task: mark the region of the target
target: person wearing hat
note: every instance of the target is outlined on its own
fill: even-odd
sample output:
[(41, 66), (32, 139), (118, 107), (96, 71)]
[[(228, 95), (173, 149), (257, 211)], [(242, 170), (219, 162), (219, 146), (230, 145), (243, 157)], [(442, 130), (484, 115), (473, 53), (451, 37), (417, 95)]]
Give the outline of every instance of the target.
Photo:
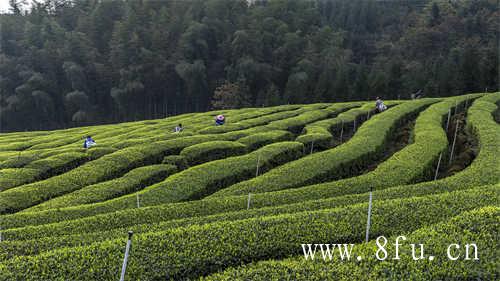
[(87, 138), (85, 139), (83, 147), (86, 149), (90, 148), (92, 146), (96, 145), (96, 143), (92, 138), (91, 136), (87, 136)]
[(381, 99), (382, 98), (378, 97), (376, 99), (376, 103), (375, 103), (377, 111), (380, 112), (382, 112), (387, 109), (387, 107)]
[(221, 115), (216, 116), (215, 121), (215, 125), (217, 126), (224, 125), (225, 121), (225, 119), (224, 115), (221, 114)]

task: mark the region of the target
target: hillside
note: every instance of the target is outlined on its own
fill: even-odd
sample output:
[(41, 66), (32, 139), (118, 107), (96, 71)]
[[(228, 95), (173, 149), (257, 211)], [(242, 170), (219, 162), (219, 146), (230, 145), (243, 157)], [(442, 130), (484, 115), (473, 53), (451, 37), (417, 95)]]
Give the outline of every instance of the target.
[[(500, 168), (499, 148), (500, 130), (498, 119), (500, 96), (499, 92), (470, 94), (452, 97), (386, 101), (387, 110), (377, 114), (372, 101), (279, 106), (192, 113), (161, 119), (49, 131), (0, 133), (0, 280), (119, 280), (129, 230), (134, 232), (124, 280), (402, 280), (494, 280), (499, 276)], [(319, 251), (314, 261), (304, 259), (303, 243), (355, 243), (353, 252), (364, 260), (340, 261), (321, 261)], [(413, 260), (409, 243), (424, 243), (426, 254), (435, 254), (436, 259)], [(378, 236), (388, 238), (389, 258), (383, 262), (375, 258)], [(408, 238), (400, 260), (394, 261), (394, 241), (401, 234)], [(464, 243), (477, 243), (480, 260), (464, 259)], [(447, 244), (462, 244), (461, 259), (446, 259)], [(91, 136), (97, 144), (87, 149), (83, 148), (85, 136)], [(215, 126), (214, 117), (220, 114), (226, 116), (224, 126)], [(367, 235), (367, 211), (370, 207), (370, 227)], [(182, 123), (183, 131), (176, 133), (173, 128)]]
[(271, 106), (290, 103), (294, 104), (367, 100), (382, 96), (386, 99), (409, 99), (411, 94), (421, 91), (428, 97), (443, 97), (478, 91), (494, 92), (499, 90), (499, 60), (500, 8), (496, 0), (208, 0), (1, 0), (10, 4), (10, 13), (0, 13), (0, 132), (45, 130), (153, 119), (190, 112), (201, 112), (217, 108), (233, 108)]

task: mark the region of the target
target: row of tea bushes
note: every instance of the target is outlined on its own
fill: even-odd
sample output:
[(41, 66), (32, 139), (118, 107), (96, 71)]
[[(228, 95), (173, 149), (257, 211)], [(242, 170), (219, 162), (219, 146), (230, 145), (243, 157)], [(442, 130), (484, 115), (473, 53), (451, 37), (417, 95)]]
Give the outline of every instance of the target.
[[(486, 106), (486, 110), (476, 111), (476, 114), (472, 113), (472, 119), (468, 122), (482, 144), (481, 151), (472, 164), (463, 171), (451, 177), (431, 182), (426, 182), (405, 187), (392, 188), (380, 192), (394, 195), (401, 194), (410, 194), (402, 191), (410, 190), (416, 194), (422, 194), (453, 190), (459, 188), (466, 188), (471, 186), (499, 182), (495, 165), (490, 165), (499, 161), (495, 156), (497, 152), (495, 145), (498, 139), (498, 126), (491, 117), (491, 112), (496, 111), (495, 99), (491, 102), (487, 102), (492, 106)], [(246, 208), (247, 195), (215, 198), (214, 200), (206, 200), (175, 204), (171, 208), (166, 206), (162, 214), (166, 219), (173, 219), (177, 217), (184, 217), (206, 215), (239, 210)], [(340, 195), (338, 191), (327, 187), (321, 188), (314, 186), (295, 189), (285, 190), (277, 192), (258, 194), (252, 194), (252, 208), (256, 208), (279, 205), (331, 197)], [(79, 218), (94, 214), (75, 208), (67, 208), (56, 211), (47, 211), (35, 213), (29, 213), (10, 215), (2, 217), (4, 228), (9, 228), (30, 225), (35, 225)], [(352, 195), (347, 197), (358, 198), (363, 201), (365, 196)], [(119, 216), (121, 212), (114, 214), (109, 214), (110, 218)], [(488, 96), (499, 99), (500, 94)], [(101, 216), (103, 220), (110, 219), (106, 216)], [(146, 209), (136, 210), (146, 212)], [(364, 192), (360, 188), (357, 192)], [(368, 185), (364, 190), (369, 190)], [(354, 193), (355, 190), (349, 192)]]
[(55, 198), (25, 210), (27, 212), (81, 205), (105, 201), (141, 190), (145, 187), (163, 180), (167, 177), (177, 172), (176, 166), (165, 164), (153, 165), (136, 168), (130, 171), (123, 176), (112, 180), (106, 181), (96, 184), (87, 186), (74, 192)]
[(259, 192), (265, 192), (297, 187), (338, 178), (345, 176), (352, 166), (364, 166), (378, 157), (383, 153), (387, 141), (397, 128), (397, 124), (409, 116), (414, 114), (423, 108), (437, 101), (428, 99), (404, 103), (375, 116), (363, 124), (352, 138), (344, 144), (329, 150), (313, 154), (296, 161), (286, 164), (254, 179), (236, 184), (213, 195), (218, 196), (245, 194)]
[(113, 151), (106, 148), (100, 148), (82, 152), (66, 152), (29, 162), (21, 168), (14, 168), (0, 169), (0, 189), (2, 191), (52, 177), (69, 171), (84, 163), (97, 159)]
[[(230, 268), (221, 273), (214, 274), (202, 279), (208, 281), (216, 280), (221, 281), (251, 280), (258, 281), (276, 280), (280, 279), (312, 281), (335, 280), (454, 280), (498, 280), (498, 250), (500, 246), (498, 236), (498, 226), (500, 222), (500, 209), (497, 205), (477, 209), (463, 213), (447, 221), (419, 229), (406, 236), (407, 240), (402, 242), (399, 255), (400, 259), (396, 261), (391, 260), (395, 254), (394, 242), (398, 236), (386, 237), (389, 241), (385, 248), (389, 255), (385, 261), (377, 260), (375, 254), (378, 249), (374, 241), (367, 244), (354, 246), (351, 256), (355, 257), (359, 256), (364, 257), (360, 263), (354, 260), (337, 261), (323, 260), (318, 252), (314, 261), (305, 260), (303, 256), (289, 259), (265, 261), (253, 264)], [(425, 260), (414, 260), (408, 243), (424, 243)], [(458, 244), (460, 249), (452, 248), (451, 254), (454, 258), (460, 254), (459, 260), (450, 260), (447, 256), (448, 245)], [(479, 260), (475, 260), (474, 246), (469, 247), (469, 260), (466, 259), (466, 245), (473, 243), (477, 245), (478, 256)], [(427, 260), (429, 255), (438, 255), (432, 260)]]
[[(134, 244), (127, 268), (127, 279), (132, 280), (144, 279), (149, 280), (164, 278), (170, 279), (192, 278), (216, 272), (228, 267), (261, 259), (280, 258), (299, 254), (303, 241), (343, 241), (360, 242), (364, 237), (367, 203), (343, 208), (266, 217), (230, 222), (222, 222), (174, 229), (162, 232), (139, 234), (134, 237)], [(116, 278), (120, 270), (125, 238), (79, 247), (58, 249), (34, 256), (16, 257), (0, 264), (0, 276), (6, 280), (59, 280), (63, 279), (80, 280), (106, 280)], [(388, 236), (412, 231), (450, 218), (459, 213), (481, 207), (496, 204), (500, 191), (498, 187), (480, 188), (441, 195), (383, 201), (376, 201), (373, 208), (371, 234), (375, 237), (383, 234)]]

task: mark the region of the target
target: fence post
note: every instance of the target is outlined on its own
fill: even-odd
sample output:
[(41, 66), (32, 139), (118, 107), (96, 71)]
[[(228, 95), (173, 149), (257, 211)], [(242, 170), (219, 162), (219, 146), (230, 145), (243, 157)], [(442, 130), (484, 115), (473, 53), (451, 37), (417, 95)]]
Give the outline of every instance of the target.
[(439, 157), (435, 173), (434, 180), (436, 180), (438, 175), (439, 170), (441, 161), (442, 159), (442, 151), (439, 156)]
[(311, 147), (310, 154), (314, 153), (313, 152), (314, 144), (314, 139), (311, 144)]
[(355, 116), (353, 123), (353, 134), (356, 130), (356, 119), (357, 119)]
[(451, 107), (448, 112), (448, 114), (446, 126), (446, 132), (448, 132), (450, 117), (451, 119)]
[(366, 238), (365, 240), (367, 244), (369, 240), (369, 232), (371, 221), (372, 202), (372, 188), (370, 188), (369, 199), (368, 212), (367, 219), (366, 234)]
[(136, 193), (136, 196), (137, 208), (140, 208), (140, 206), (139, 193)]
[(251, 193), (248, 194), (247, 205), (247, 211), (250, 207), (251, 197)]
[(120, 281), (124, 281), (127, 264), (129, 254), (133, 232), (129, 230), (128, 235), (128, 240), (126, 246), (125, 254), (122, 266)]
[(370, 115), (371, 111), (368, 111), (367, 116), (367, 120), (371, 119), (370, 118)]
[(344, 122), (342, 119), (341, 126), (340, 141), (341, 144), (342, 142), (344, 128), (343, 127)]
[(259, 172), (260, 157), (260, 153), (258, 156), (256, 168), (256, 178), (258, 176)]
[(455, 130), (453, 142), (450, 155), (449, 163), (450, 165), (453, 159), (454, 147), (455, 147), (457, 134), (458, 132), (459, 122), (457, 119), (456, 124), (456, 128)]

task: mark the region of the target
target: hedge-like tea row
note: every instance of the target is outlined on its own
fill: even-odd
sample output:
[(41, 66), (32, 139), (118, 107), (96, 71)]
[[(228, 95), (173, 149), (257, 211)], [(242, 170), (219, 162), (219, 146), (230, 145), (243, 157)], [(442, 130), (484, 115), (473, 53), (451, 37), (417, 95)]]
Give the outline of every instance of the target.
[[(309, 150), (314, 144), (314, 148), (321, 150), (330, 148), (336, 144), (346, 141), (346, 134), (348, 131), (352, 131), (362, 123), (377, 113), (372, 102), (368, 103), (363, 103), (359, 102), (356, 107), (340, 114), (335, 118), (322, 120), (308, 124), (304, 129), (304, 134), (297, 137), (296, 141), (302, 142)], [(386, 104), (389, 108), (400, 103), (400, 101), (386, 101)], [(354, 121), (356, 121), (356, 126), (354, 126)]]
[(211, 161), (225, 158), (231, 156), (235, 156), (243, 154), (247, 151), (247, 147), (245, 145), (238, 142), (228, 141), (214, 141), (210, 142), (207, 142), (194, 145), (184, 148), (180, 153), (188, 162), (188, 164), (192, 166)]
[(162, 164), (168, 164), (176, 166), (179, 172), (180, 171), (186, 169), (189, 167), (188, 163), (185, 157), (178, 155), (167, 155), (169, 156), (165, 156), (162, 162)]
[(51, 198), (80, 189), (86, 186), (117, 177), (134, 168), (153, 163), (157, 163), (161, 161), (166, 153), (179, 153), (181, 149), (192, 144), (213, 140), (213, 137), (207, 136), (201, 137), (190, 137), (184, 138), (182, 142), (172, 141), (157, 142), (139, 147), (130, 147), (104, 156), (96, 160), (85, 164), (64, 174), (6, 191), (0, 193), (0, 213), (9, 213), (25, 209)]
[[(386, 238), (390, 241), (385, 248), (389, 256), (385, 261), (376, 260), (375, 254), (378, 249), (374, 241), (367, 244), (354, 246), (351, 257), (363, 256), (362, 262), (356, 262), (353, 257), (348, 261), (323, 261), (320, 251), (314, 260), (305, 260), (303, 256), (279, 261), (265, 261), (253, 264), (227, 269), (222, 273), (214, 274), (202, 279), (208, 281), (212, 280), (225, 281), (245, 280), (262, 281), (282, 279), (311, 281), (336, 280), (453, 280), (498, 280), (498, 250), (500, 246), (498, 238), (498, 226), (500, 222), (500, 208), (496, 207), (481, 208), (463, 213), (445, 222), (422, 228), (406, 236), (406, 241), (400, 240), (400, 260), (396, 261), (391, 260), (395, 254), (394, 242), (398, 235)], [(414, 261), (408, 244), (424, 243), (424, 255), (426, 260)], [(470, 260), (465, 260), (466, 244), (475, 243), (478, 248), (478, 260), (474, 260), (474, 248), (470, 246), (469, 255)], [(460, 250), (453, 248), (451, 252), (455, 258), (460, 253), (460, 258), (454, 261), (447, 258), (447, 246), (459, 243)], [(429, 255), (434, 255), (435, 259), (431, 261), (427, 260)], [(324, 244), (332, 241), (323, 241)]]
[(448, 113), (455, 105), (459, 105), (478, 97), (477, 95), (469, 95), (445, 99), (444, 101), (432, 105), (420, 114), (415, 122), (414, 135), (414, 142), (395, 153), (388, 159), (380, 163), (375, 170), (362, 175), (337, 181), (318, 184), (309, 188), (319, 190), (328, 189), (331, 197), (336, 190), (337, 192), (336, 196), (352, 193), (367, 192), (370, 188), (379, 189), (399, 185), (415, 183), (420, 181), (432, 179), (439, 156), (442, 152), (442, 164), (445, 160), (448, 147), (448, 140), (445, 132), (443, 128)]
[(176, 166), (163, 164), (161, 165), (154, 165), (141, 167), (131, 170), (122, 177), (88, 186), (71, 193), (50, 200), (25, 210), (27, 212), (66, 207), (105, 201), (140, 190), (147, 186), (163, 180), (167, 177), (177, 172)]
[[(3, 233), (5, 241), (0, 249), (0, 257), (9, 257), (15, 255), (33, 255), (59, 247), (87, 245), (100, 241), (121, 238), (129, 229), (135, 233), (158, 232), (180, 227), (185, 227), (193, 225), (202, 225), (217, 222), (225, 222), (276, 215), (336, 208), (367, 202), (368, 194), (348, 196), (308, 201), (292, 204), (233, 212), (226, 212), (214, 215), (185, 218), (174, 218), (170, 206), (130, 210), (126, 213), (118, 213), (114, 216), (98, 217), (91, 217), (80, 220), (70, 221), (33, 227), (28, 227), (9, 230)], [(431, 192), (425, 192), (411, 193), (401, 187), (390, 192), (382, 191), (373, 192), (373, 198), (379, 201), (383, 200), (414, 197), (418, 196), (431, 195)], [(447, 191), (434, 190), (434, 193), (443, 193)]]
[[(301, 250), (300, 244), (306, 241), (361, 241), (364, 237), (367, 203), (344, 208), (267, 217), (231, 222), (223, 222), (136, 235), (127, 269), (127, 280), (141, 280), (193, 278), (218, 271), (228, 266), (232, 266), (260, 259), (276, 258), (299, 254)], [(116, 278), (120, 269), (125, 239), (118, 239), (81, 247), (59, 249), (34, 256), (13, 258), (0, 264), (0, 276), (7, 279), (38, 280), (42, 279), (55, 280), (61, 279), (82, 280), (106, 280)], [(375, 201), (373, 206), (371, 234), (375, 237), (382, 234), (387, 236), (412, 231), (424, 226), (448, 219), (458, 213), (497, 203), (500, 189), (496, 187), (478, 189), (433, 196), (387, 201)]]
[(252, 134), (248, 136), (238, 139), (238, 142), (246, 145), (249, 151), (252, 151), (268, 144), (284, 141), (292, 141), (292, 135), (290, 132), (283, 130), (274, 130), (272, 131)]
[(245, 120), (239, 122), (231, 123), (229, 119), (224, 126), (214, 126), (206, 127), (198, 132), (202, 134), (207, 134), (228, 133), (226, 132), (241, 130), (259, 126), (265, 125), (273, 121), (294, 117), (308, 110), (315, 110), (320, 109), (326, 106), (323, 104), (315, 104), (311, 105), (307, 105), (302, 107), (292, 106), (287, 106), (287, 110), (281, 111), (267, 115), (261, 116), (257, 118), (253, 118)]
[(66, 153), (57, 154), (46, 158), (33, 161), (27, 164), (22, 168), (0, 170), (0, 190), (6, 190), (36, 181), (45, 179), (68, 171), (75, 168), (83, 163), (96, 159), (102, 156), (101, 153), (66, 152)]
[(290, 131), (295, 134), (300, 133), (303, 127), (308, 123), (323, 119), (351, 107), (356, 106), (349, 104), (340, 104), (332, 106), (326, 108), (322, 107), (314, 110), (308, 110), (303, 112), (299, 115), (289, 118), (285, 119), (277, 120), (270, 122), (265, 126), (274, 130), (286, 130)]
[(212, 196), (219, 196), (245, 194), (259, 192), (273, 191), (283, 189), (292, 188), (329, 180), (341, 177), (349, 173), (352, 166), (362, 166), (376, 158), (382, 153), (388, 139), (396, 128), (398, 124), (408, 116), (414, 114), (429, 104), (437, 101), (428, 99), (404, 103), (388, 110), (382, 114), (378, 114), (362, 125), (354, 136), (346, 143), (330, 150), (319, 152), (279, 167), (261, 176), (248, 181), (239, 183), (216, 193)]
[(260, 126), (265, 124), (271, 120), (279, 119), (284, 118), (288, 118), (296, 115), (300, 113), (304, 109), (298, 108), (292, 108), (289, 110), (279, 111), (266, 115), (237, 122), (233, 122), (228, 119), (226, 124), (222, 126), (208, 126), (203, 128), (198, 131), (198, 133), (203, 134), (216, 134), (225, 133), (233, 131), (247, 129), (256, 126)]
[(296, 159), (301, 156), (303, 148), (302, 144), (295, 142), (281, 142), (268, 145), (258, 150), (242, 156), (238, 156), (210, 162), (193, 167), (178, 173), (157, 184), (148, 187), (140, 192), (100, 203), (78, 207), (78, 212), (90, 215), (136, 207), (136, 195), (140, 197), (140, 206), (149, 206), (161, 204), (195, 199), (200, 198), (215, 191), (234, 183), (255, 176), (257, 164), (258, 162), (260, 171), (266, 171), (280, 164)]
[[(468, 117), (468, 124), (474, 132), (482, 146), (480, 152), (471, 165), (462, 171), (450, 177), (431, 182), (426, 182), (413, 185), (391, 188), (379, 191), (378, 197), (385, 193), (390, 198), (402, 196), (420, 195), (465, 188), (473, 186), (495, 183), (500, 181), (497, 168), (500, 164), (497, 154), (499, 150), (496, 146), (499, 136), (498, 124), (492, 119), (491, 114), (496, 108), (495, 102), (500, 99), (500, 93), (489, 95), (475, 101), (475, 104), (487, 102), (487, 105), (471, 106)], [(247, 195), (216, 198), (164, 206), (159, 214), (166, 219), (171, 219), (206, 215), (246, 209)], [(252, 194), (252, 208), (258, 208), (268, 206), (274, 206), (325, 198), (339, 195), (339, 190), (327, 187), (310, 186), (296, 189), (291, 189), (270, 193)], [(49, 211), (9, 215), (0, 217), (3, 228), (9, 228), (42, 224), (84, 217), (88, 214), (75, 208), (69, 208), (56, 211)], [(96, 217), (96, 219), (111, 220), (122, 215), (124, 221), (128, 221), (127, 216), (137, 216), (136, 211), (141, 212), (151, 211), (151, 216), (157, 216), (153, 209), (142, 209), (138, 210), (131, 210)], [(336, 204), (340, 204), (346, 200), (352, 203), (361, 202), (367, 197), (363, 194), (345, 196)], [(356, 191), (361, 192), (369, 190), (369, 185)], [(474, 110), (484, 107), (485, 110)], [(494, 99), (486, 102), (486, 98)]]
[(372, 104), (366, 104), (358, 108), (353, 108), (346, 112), (340, 114), (335, 118), (323, 120), (312, 123), (308, 125), (304, 128), (305, 133), (297, 137), (296, 141), (302, 142), (306, 145), (312, 145), (313, 142), (316, 148), (323, 149), (327, 149), (332, 146), (333, 136), (331, 132), (334, 127), (342, 126), (347, 129), (354, 120), (359, 118), (363, 115), (371, 114), (374, 112)]
[(18, 157), (14, 156), (0, 162), (0, 169), (15, 168), (21, 168), (23, 167), (29, 163), (39, 159), (41, 157), (36, 153), (24, 153), (22, 154), (18, 154)]

